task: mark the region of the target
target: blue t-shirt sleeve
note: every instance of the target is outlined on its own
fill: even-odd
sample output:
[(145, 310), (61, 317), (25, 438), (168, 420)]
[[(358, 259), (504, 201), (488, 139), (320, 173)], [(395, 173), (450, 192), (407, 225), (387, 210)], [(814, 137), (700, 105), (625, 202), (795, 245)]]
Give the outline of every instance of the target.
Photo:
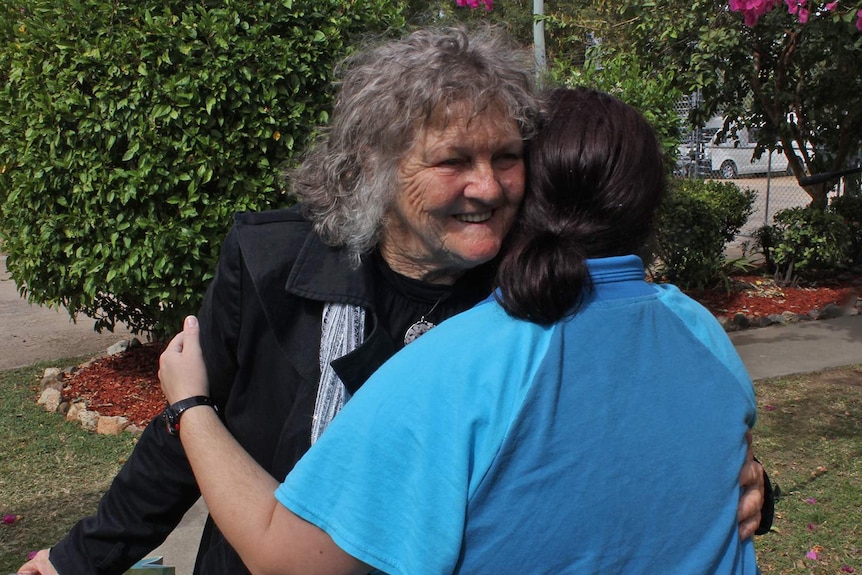
[(696, 301), (682, 293), (677, 287), (670, 284), (662, 284), (656, 286), (660, 299), (685, 325), (695, 338), (699, 341), (726, 367), (736, 380), (742, 393), (751, 407), (751, 415), (747, 423), (750, 428), (754, 426), (756, 418), (756, 400), (752, 381), (745, 366), (727, 334), (712, 314)]
[[(508, 351), (512, 349), (536, 349), (535, 334), (542, 331), (527, 327), (519, 337), (519, 325), (533, 325), (511, 320), (494, 304), (485, 304), (476, 311), (446, 321), (392, 358), (359, 390), (277, 490), (276, 498), (295, 514), (325, 530), (344, 551), (386, 573), (450, 573), (458, 560), (469, 498), (493, 460), (508, 429), (512, 413), (519, 409), (537, 363), (536, 358)], [(479, 350), (497, 349), (494, 358), (482, 356)]]

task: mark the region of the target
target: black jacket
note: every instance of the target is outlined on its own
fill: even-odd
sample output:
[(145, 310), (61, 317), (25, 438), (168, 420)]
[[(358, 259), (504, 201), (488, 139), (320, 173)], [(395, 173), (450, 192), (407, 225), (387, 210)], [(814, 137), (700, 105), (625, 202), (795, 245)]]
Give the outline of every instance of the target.
[[(321, 316), (324, 302), (345, 302), (370, 309), (370, 331), (361, 347), (333, 363), (349, 391), (354, 392), (374, 370), (398, 349), (387, 334), (378, 328), (373, 308), (372, 274), (367, 264), (352, 270), (340, 250), (325, 247), (296, 208), (236, 215), (234, 226), (224, 242), (217, 270), (200, 311), (201, 339), (213, 398), (220, 406), (227, 426), (244, 448), (277, 479), (282, 479), (310, 445), (310, 426), (319, 378), (318, 360)], [(78, 522), (67, 537), (52, 548), (50, 559), (63, 575), (121, 574), (157, 546), (167, 537), (200, 494), (179, 440), (169, 435), (161, 418), (155, 418), (146, 428), (130, 457), (102, 499), (96, 515)], [(195, 573), (237, 575), (248, 571), (209, 519), (200, 546)]]

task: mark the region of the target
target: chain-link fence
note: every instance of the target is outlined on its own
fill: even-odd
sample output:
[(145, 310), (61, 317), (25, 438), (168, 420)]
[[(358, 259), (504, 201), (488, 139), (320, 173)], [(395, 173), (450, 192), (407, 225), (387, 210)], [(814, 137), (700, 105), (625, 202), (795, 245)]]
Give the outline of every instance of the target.
[[(785, 209), (809, 205), (811, 198), (790, 172), (786, 156), (780, 152), (764, 153), (757, 159), (753, 158), (757, 135), (743, 128), (736, 129), (735, 138), (723, 140), (716, 138), (723, 127), (723, 117), (709, 119), (704, 125), (682, 133), (680, 139), (679, 154), (675, 170), (676, 175), (683, 177), (731, 181), (741, 188), (747, 188), (756, 192), (754, 211), (741, 231), (739, 241), (750, 239), (758, 228), (772, 223), (775, 214)], [(674, 108), (685, 123), (691, 110), (699, 105), (699, 94), (695, 93), (680, 100)], [(844, 193), (848, 180), (841, 178), (829, 193), (830, 198)]]

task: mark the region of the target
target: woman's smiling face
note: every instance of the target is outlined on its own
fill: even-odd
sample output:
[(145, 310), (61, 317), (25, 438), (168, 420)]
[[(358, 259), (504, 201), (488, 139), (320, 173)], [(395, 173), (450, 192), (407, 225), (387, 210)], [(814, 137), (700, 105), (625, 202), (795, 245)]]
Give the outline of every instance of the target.
[(494, 258), (514, 221), (524, 194), (525, 176), (522, 139), (516, 122), (492, 106), (480, 115), (467, 114), (467, 106), (451, 107), (447, 122), (439, 113), (419, 132), (412, 148), (400, 163), (398, 173), (398, 186), (392, 206), (389, 210), (380, 243), (381, 253), (392, 269), (406, 276), (437, 283), (451, 284), (466, 271)]

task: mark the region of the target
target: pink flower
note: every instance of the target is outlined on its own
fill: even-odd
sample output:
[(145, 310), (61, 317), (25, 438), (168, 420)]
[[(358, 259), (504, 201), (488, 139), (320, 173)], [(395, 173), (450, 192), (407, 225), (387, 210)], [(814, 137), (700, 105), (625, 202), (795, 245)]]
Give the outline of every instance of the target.
[(4, 515), (3, 516), (2, 523), (6, 525), (9, 525), (15, 523), (17, 519), (17, 516), (13, 514), (6, 514)]
[(794, 15), (798, 15), (801, 22), (803, 9), (806, 13), (806, 20), (807, 18), (807, 10), (805, 7), (807, 3), (807, 0), (785, 0), (785, 4), (787, 5), (788, 13)]
[(861, 9), (857, 11), (857, 16), (856, 27), (861, 33), (862, 31), (862, 9)]
[(835, 9), (838, 5), (838, 1), (834, 1), (836, 2), (831, 2), (826, 4), (825, 6), (825, 10), (827, 11), (831, 11)]
[(803, 500), (805, 501), (804, 502), (812, 505), (817, 503), (817, 502), (816, 498), (807, 498)]
[(757, 23), (759, 17), (775, 7), (779, 0), (729, 0), (729, 7), (731, 11), (743, 13), (745, 25), (751, 27)]
[(818, 554), (816, 551), (812, 550), (806, 553), (806, 558), (812, 560), (817, 560), (818, 558)]
[(851, 573), (855, 572), (854, 568), (848, 565), (843, 565), (840, 569), (841, 572)]
[(37, 551), (29, 551), (27, 555), (27, 559), (28, 561), (33, 559), (37, 555)]
[(771, 405), (765, 405), (764, 407), (765, 411), (766, 411), (770, 412), (775, 410), (775, 406)]
[[(456, 0), (456, 4), (461, 7), (469, 6), (472, 9), (479, 8), (480, 0)], [(493, 6), (493, 0), (481, 0), (484, 5), (485, 11), (490, 11)]]
[(810, 531), (812, 531), (816, 529), (817, 527), (817, 525), (812, 523), (808, 523), (810, 524), (807, 524), (807, 529)]

